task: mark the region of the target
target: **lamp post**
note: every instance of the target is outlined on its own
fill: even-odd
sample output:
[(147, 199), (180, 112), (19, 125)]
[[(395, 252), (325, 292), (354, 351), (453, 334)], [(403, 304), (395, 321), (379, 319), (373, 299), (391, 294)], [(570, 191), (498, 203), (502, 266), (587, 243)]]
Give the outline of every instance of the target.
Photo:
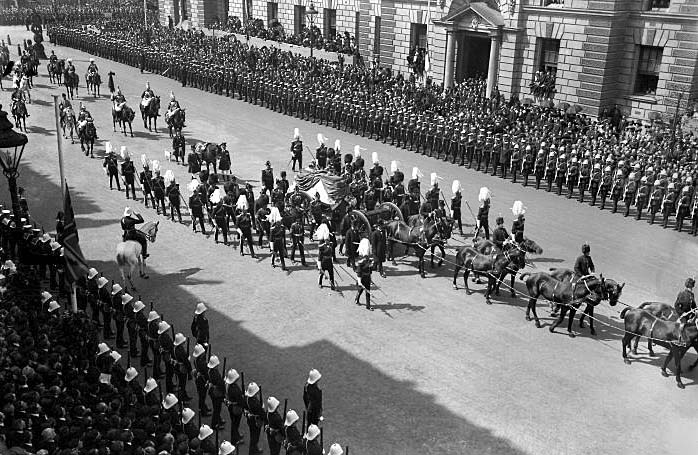
[(8, 113), (2, 110), (2, 105), (0, 105), (0, 163), (4, 174), (8, 180), (13, 212), (16, 220), (21, 219), (21, 211), (18, 198), (17, 187), (18, 168), (23, 154), (24, 148), (28, 141), (27, 136), (14, 131), (11, 122), (7, 119)]
[(307, 18), (308, 18), (310, 34), (310, 57), (313, 58), (314, 40), (314, 32), (313, 27), (315, 23), (315, 20), (318, 14), (318, 12), (313, 3), (311, 1), (309, 9), (306, 13)]

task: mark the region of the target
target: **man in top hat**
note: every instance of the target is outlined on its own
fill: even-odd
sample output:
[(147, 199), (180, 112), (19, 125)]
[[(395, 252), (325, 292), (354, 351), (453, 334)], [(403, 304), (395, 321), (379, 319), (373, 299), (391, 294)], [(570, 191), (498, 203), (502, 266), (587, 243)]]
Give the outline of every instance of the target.
[(190, 329), (197, 343), (203, 346), (208, 346), (209, 340), (209, 323), (206, 317), (207, 306), (203, 302), (199, 302), (196, 307)]
[(308, 374), (308, 378), (304, 386), (303, 395), (303, 399), (307, 414), (307, 420), (308, 424), (319, 425), (319, 422), (323, 420), (322, 415), (323, 411), (322, 402), (322, 390), (319, 388), (318, 383), (322, 376), (317, 369), (311, 369)]

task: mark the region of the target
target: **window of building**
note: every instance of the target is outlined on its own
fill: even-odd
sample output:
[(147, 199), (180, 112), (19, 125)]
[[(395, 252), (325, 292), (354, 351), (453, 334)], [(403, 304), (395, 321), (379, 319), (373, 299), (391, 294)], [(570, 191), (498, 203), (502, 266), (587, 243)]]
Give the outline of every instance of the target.
[(326, 38), (330, 38), (335, 36), (337, 31), (336, 24), (336, 9), (324, 8), (324, 13), (323, 17), (324, 23), (324, 33)]
[(539, 38), (537, 46), (539, 50), (538, 65), (538, 71), (549, 72), (556, 73), (559, 55), (560, 44), (560, 40), (555, 39)]
[(650, 10), (658, 8), (669, 8), (670, 4), (670, 0), (649, 0), (648, 3), (648, 10)]
[(301, 5), (294, 5), (294, 34), (299, 35), (301, 31), (305, 26), (306, 15), (305, 6)]
[(410, 44), (410, 48), (416, 46), (420, 49), (426, 49), (427, 45), (427, 24), (411, 23)]
[(267, 2), (267, 27), (271, 26), (274, 22), (278, 22), (278, 3), (276, 2)]
[(565, 1), (566, 0), (542, 0), (542, 4), (543, 6), (558, 5), (564, 5)]
[(639, 46), (639, 54), (634, 91), (635, 94), (646, 95), (652, 95), (656, 94), (659, 78), (660, 67), (663, 51), (663, 47), (643, 46)]
[(377, 15), (374, 19), (374, 55), (379, 56), (380, 54), (380, 46), (381, 24), (381, 17)]

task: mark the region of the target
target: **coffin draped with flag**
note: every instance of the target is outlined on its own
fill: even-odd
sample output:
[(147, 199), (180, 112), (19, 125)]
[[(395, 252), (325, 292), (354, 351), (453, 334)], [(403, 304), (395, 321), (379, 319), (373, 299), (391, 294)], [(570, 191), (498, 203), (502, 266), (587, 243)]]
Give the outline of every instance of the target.
[(292, 192), (296, 185), (303, 191), (307, 193), (310, 197), (314, 199), (316, 194), (320, 194), (320, 199), (323, 203), (335, 206), (342, 201), (345, 197), (350, 195), (349, 187), (344, 179), (338, 176), (330, 175), (323, 171), (306, 171), (297, 175), (295, 184), (290, 189)]
[(63, 212), (64, 210), (64, 230), (57, 240), (63, 247), (67, 276), (72, 283), (87, 275), (88, 267), (79, 245), (79, 240), (75, 217), (68, 188), (66, 184)]

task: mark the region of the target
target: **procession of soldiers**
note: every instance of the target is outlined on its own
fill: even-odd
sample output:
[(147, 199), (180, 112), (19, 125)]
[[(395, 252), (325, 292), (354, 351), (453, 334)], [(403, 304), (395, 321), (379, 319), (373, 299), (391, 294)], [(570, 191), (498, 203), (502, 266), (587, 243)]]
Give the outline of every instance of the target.
[[(151, 46), (145, 45), (137, 28), (126, 26), (129, 31), (127, 38), (107, 33), (96, 35), (77, 29), (57, 27), (48, 31), (53, 41), (179, 80), (185, 85), (240, 99), (307, 120), (389, 143), (405, 149), (551, 192), (605, 209), (694, 234), (698, 200), (694, 197), (698, 169), (696, 165), (697, 142), (691, 136), (649, 125), (623, 120), (616, 107), (605, 117), (597, 121), (563, 103), (556, 106), (514, 98), (508, 101), (496, 93), (487, 98), (484, 83), (478, 80), (467, 80), (446, 91), (434, 84), (420, 85), (411, 77), (407, 79), (384, 68), (363, 68), (296, 56), (273, 47), (257, 49), (229, 36), (214, 38), (198, 32), (151, 28)], [(328, 143), (318, 155), (309, 157), (315, 164), (339, 174), (344, 166), (344, 156)], [(297, 151), (291, 164), (302, 166), (304, 154)], [(370, 91), (361, 90), (366, 85), (372, 87)], [(386, 188), (382, 181), (379, 193)]]

